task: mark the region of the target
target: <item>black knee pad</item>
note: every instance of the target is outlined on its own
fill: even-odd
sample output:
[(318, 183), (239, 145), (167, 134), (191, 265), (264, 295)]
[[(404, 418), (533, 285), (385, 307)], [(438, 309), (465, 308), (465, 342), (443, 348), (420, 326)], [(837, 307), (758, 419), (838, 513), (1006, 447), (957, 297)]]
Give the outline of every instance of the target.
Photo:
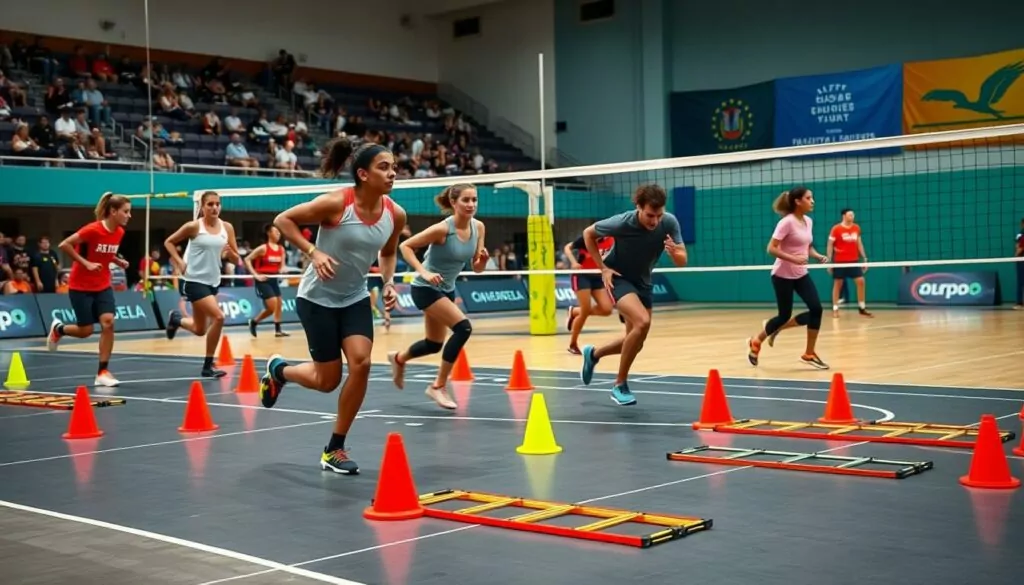
[(424, 339), (416, 342), (409, 348), (409, 353), (410, 359), (414, 359), (420, 357), (437, 353), (442, 349), (443, 345), (439, 342)]
[(443, 360), (450, 363), (454, 363), (463, 347), (470, 337), (472, 333), (472, 327), (471, 323), (467, 318), (452, 326), (452, 333), (444, 347), (442, 355)]

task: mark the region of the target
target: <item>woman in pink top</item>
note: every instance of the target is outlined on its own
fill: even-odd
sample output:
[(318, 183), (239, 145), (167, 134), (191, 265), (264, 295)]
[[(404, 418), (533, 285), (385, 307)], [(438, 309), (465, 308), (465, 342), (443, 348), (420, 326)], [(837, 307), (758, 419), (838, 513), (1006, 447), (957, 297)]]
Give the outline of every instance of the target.
[[(748, 359), (752, 365), (757, 366), (762, 342), (767, 338), (769, 345), (773, 345), (775, 336), (782, 330), (799, 325), (807, 325), (807, 346), (800, 360), (818, 369), (828, 369), (828, 365), (821, 360), (816, 353), (815, 348), (823, 312), (818, 293), (806, 266), (809, 257), (813, 257), (821, 262), (827, 261), (827, 257), (817, 252), (813, 246), (813, 221), (806, 215), (814, 209), (813, 193), (805, 187), (796, 187), (781, 194), (774, 202), (773, 209), (783, 217), (777, 224), (766, 251), (776, 258), (770, 275), (777, 301), (778, 315), (762, 323), (762, 330), (748, 341)], [(795, 292), (807, 306), (808, 310), (793, 317), (793, 296)]]

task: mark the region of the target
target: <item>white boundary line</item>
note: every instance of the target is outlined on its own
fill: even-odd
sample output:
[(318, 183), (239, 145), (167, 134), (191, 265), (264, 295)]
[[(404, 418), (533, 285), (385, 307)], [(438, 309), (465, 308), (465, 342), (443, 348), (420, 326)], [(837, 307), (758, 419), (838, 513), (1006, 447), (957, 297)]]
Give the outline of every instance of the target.
[(367, 585), (361, 583), (283, 564), (278, 562), (192, 541), (84, 517), (76, 516), (55, 511), (18, 504), (0, 499), (0, 506), (19, 511), (32, 513), (129, 534), (142, 538), (146, 538), (256, 565), (326, 583), (338, 585)]

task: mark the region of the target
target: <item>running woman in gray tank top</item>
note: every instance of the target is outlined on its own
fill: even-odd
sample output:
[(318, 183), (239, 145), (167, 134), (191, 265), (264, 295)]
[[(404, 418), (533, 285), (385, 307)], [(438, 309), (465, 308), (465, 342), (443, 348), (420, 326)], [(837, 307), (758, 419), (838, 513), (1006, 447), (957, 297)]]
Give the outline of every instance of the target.
[[(455, 283), (458, 276), (469, 265), (477, 274), (484, 270), (489, 257), (485, 245), (485, 225), (475, 218), (478, 200), (476, 187), (468, 184), (456, 184), (445, 189), (435, 200), (443, 213), (452, 215), (402, 242), (399, 247), (404, 259), (418, 273), (412, 283), (411, 292), (413, 304), (424, 313), (425, 337), (401, 352), (390, 352), (388, 358), (392, 368), (395, 386), (404, 388), (404, 367), (409, 360), (442, 352), (442, 361), (435, 380), (427, 387), (426, 394), (443, 408), (454, 409), (457, 405), (448, 393), (447, 384), (453, 365), (472, 333), (471, 323), (455, 303)], [(415, 249), (428, 246), (423, 264), (416, 258)], [(449, 328), (453, 332), (445, 344), (445, 334)]]
[[(222, 377), (227, 373), (214, 367), (214, 356), (220, 340), (224, 321), (224, 315), (217, 301), (223, 270), (223, 259), (236, 264), (241, 264), (233, 225), (220, 219), (221, 207), (221, 198), (216, 192), (210, 191), (203, 194), (200, 201), (200, 218), (186, 223), (164, 241), (173, 266), (181, 273), (179, 280), (179, 293), (192, 304), (192, 317), (185, 317), (177, 310), (170, 311), (167, 319), (166, 336), (172, 340), (180, 328), (206, 338), (206, 351), (201, 373), (202, 377)], [(178, 254), (177, 245), (187, 239), (184, 259)]]
[[(351, 155), (354, 186), (337, 189), (280, 213), (274, 222), (282, 236), (307, 255), (309, 261), (297, 293), (296, 309), (306, 336), (312, 362), (292, 366), (279, 355), (271, 355), (260, 384), (261, 401), (266, 408), (274, 406), (287, 382), (324, 393), (334, 392), (342, 380), (342, 353), (348, 364), (348, 378), (344, 383), (332, 435), (320, 458), (321, 469), (344, 474), (358, 473), (358, 465), (348, 457), (345, 440), (364, 398), (368, 383), (374, 334), (373, 314), (367, 288), (367, 275), (374, 259), (379, 261), (385, 307), (390, 310), (397, 300), (393, 280), (396, 268), (398, 236), (406, 224), (406, 212), (389, 197), (396, 175), (394, 155), (388, 149), (376, 144), (365, 144), (353, 153), (349, 141), (343, 138), (330, 143), (320, 171), (327, 178), (337, 178)], [(300, 225), (319, 225), (315, 246), (302, 235)]]

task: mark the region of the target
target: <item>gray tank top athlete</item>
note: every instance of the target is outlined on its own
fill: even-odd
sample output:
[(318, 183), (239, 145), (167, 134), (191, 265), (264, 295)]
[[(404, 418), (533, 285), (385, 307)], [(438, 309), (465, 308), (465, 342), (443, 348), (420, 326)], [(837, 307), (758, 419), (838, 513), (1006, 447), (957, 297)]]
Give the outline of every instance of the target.
[(455, 282), (458, 275), (473, 258), (477, 252), (478, 236), (475, 219), (470, 221), (470, 235), (468, 241), (462, 241), (458, 236), (453, 216), (445, 219), (448, 229), (445, 243), (440, 245), (434, 244), (430, 245), (425, 255), (423, 265), (427, 271), (439, 274), (443, 279), (440, 285), (436, 286), (431, 284), (418, 275), (413, 279), (412, 286), (423, 286), (449, 293), (455, 291)]
[(334, 268), (334, 277), (328, 280), (320, 280), (312, 265), (308, 265), (303, 274), (296, 295), (318, 305), (333, 308), (344, 308), (369, 297), (367, 286), (367, 274), (382, 248), (393, 234), (395, 224), (393, 201), (386, 195), (382, 201), (383, 210), (380, 218), (373, 222), (373, 218), (361, 218), (356, 211), (354, 191), (350, 188), (345, 191), (345, 209), (339, 222), (335, 225), (321, 225), (314, 244), (319, 250), (335, 259), (338, 263)]
[(219, 232), (215, 234), (210, 233), (203, 219), (199, 219), (199, 233), (187, 244), (183, 260), (186, 265), (186, 271), (182, 277), (183, 281), (198, 283), (213, 287), (219, 286), (222, 279), (222, 253), (227, 243), (227, 231), (222, 220), (217, 221)]

